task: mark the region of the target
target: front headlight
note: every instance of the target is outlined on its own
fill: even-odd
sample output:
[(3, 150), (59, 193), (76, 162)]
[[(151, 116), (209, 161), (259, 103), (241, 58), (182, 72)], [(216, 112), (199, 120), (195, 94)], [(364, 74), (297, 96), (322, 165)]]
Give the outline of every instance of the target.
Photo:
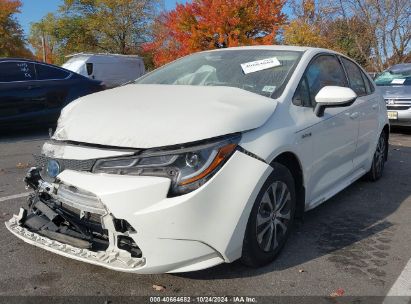
[(214, 175), (223, 164), (234, 152), (240, 139), (240, 135), (236, 135), (225, 138), (211, 141), (206, 143), (190, 146), (184, 146), (179, 148), (167, 149), (148, 150), (137, 156), (122, 158), (101, 159), (97, 161), (93, 168), (93, 173), (103, 173), (127, 175), (152, 176), (157, 176), (170, 178), (172, 183), (170, 195), (178, 195), (187, 193), (196, 189), (202, 185)]

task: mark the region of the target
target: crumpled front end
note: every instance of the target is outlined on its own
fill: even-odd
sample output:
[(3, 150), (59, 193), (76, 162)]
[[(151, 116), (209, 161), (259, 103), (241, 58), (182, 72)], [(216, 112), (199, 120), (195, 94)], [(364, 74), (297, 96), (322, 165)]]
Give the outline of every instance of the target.
[(41, 179), (38, 168), (31, 168), (25, 179), (27, 185), (36, 190), (28, 198), (27, 205), (21, 208), (18, 215), (14, 215), (9, 221), (5, 223), (9, 231), (26, 242), (67, 257), (97, 265), (101, 265), (111, 269), (123, 271), (131, 271), (145, 266), (145, 260), (140, 249), (135, 243), (131, 235), (136, 232), (127, 221), (114, 218), (96, 195), (61, 182), (49, 183)]
[[(241, 255), (243, 238), (249, 214), (259, 188), (272, 170), (268, 164), (237, 150), (216, 174), (201, 187), (187, 194), (169, 197), (170, 179), (163, 177), (122, 175), (90, 172), (86, 170), (81, 171), (75, 162), (75, 168), (65, 169), (52, 181), (44, 180), (37, 168), (32, 168), (26, 178), (27, 185), (35, 190), (19, 213), (6, 223), (7, 228), (15, 235), (26, 242), (66, 257), (120, 271), (140, 273), (155, 273), (195, 271), (238, 259)], [(65, 156), (73, 167), (73, 161), (67, 158), (76, 153), (70, 150)], [(240, 172), (246, 172), (246, 176)]]

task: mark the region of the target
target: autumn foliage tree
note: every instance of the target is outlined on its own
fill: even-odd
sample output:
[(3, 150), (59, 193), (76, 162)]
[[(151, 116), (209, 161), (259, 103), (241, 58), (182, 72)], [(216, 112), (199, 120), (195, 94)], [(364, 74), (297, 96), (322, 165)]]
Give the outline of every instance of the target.
[(297, 17), (284, 27), (284, 43), (290, 45), (295, 45), (315, 47), (321, 47), (325, 48), (329, 47), (329, 42), (322, 31), (325, 28), (322, 16), (315, 4), (314, 0), (302, 0), (301, 4), (294, 1), (293, 4), (294, 14)]
[[(345, 20), (337, 16), (334, 18), (336, 10), (326, 6), (319, 6), (319, 1), (315, 4), (314, 0), (303, 0), (300, 6), (298, 3), (294, 12), (297, 17), (284, 27), (283, 38), (285, 44), (325, 48), (334, 50), (343, 53), (352, 58), (365, 67), (367, 66), (367, 60), (371, 52), (371, 42), (374, 37), (363, 31), (365, 24), (359, 17), (353, 16)], [(357, 43), (355, 37), (359, 33), (363, 34), (363, 39)]]
[(343, 53), (354, 59), (370, 71), (381, 71), (388, 66), (398, 63), (407, 62), (407, 55), (411, 50), (411, 0), (406, 0), (289, 0), (295, 17), (284, 29), (284, 44), (301, 45), (330, 48)]
[(31, 52), (27, 48), (25, 39), (20, 25), (15, 18), (15, 14), (18, 13), (20, 8), (23, 4), (18, 0), (0, 0), (0, 57), (32, 57)]
[(54, 63), (61, 64), (66, 60), (65, 56), (73, 53), (84, 52), (97, 52), (127, 54), (138, 54), (140, 50), (140, 45), (149, 39), (151, 31), (151, 25), (160, 8), (160, 0), (64, 0), (60, 6), (58, 12), (48, 14), (40, 21), (32, 24), (29, 40), (35, 50), (37, 56), (41, 56), (42, 48), (40, 37), (46, 37), (47, 60)]
[(285, 22), (286, 18), (282, 11), (285, 0), (195, 0), (185, 4), (178, 4), (174, 10), (162, 14), (156, 21), (154, 25), (154, 37), (153, 41), (144, 45), (144, 50), (152, 54), (155, 65), (159, 66), (180, 57), (197, 51), (237, 46), (261, 44), (273, 44), (276, 40), (277, 33), (281, 25)]

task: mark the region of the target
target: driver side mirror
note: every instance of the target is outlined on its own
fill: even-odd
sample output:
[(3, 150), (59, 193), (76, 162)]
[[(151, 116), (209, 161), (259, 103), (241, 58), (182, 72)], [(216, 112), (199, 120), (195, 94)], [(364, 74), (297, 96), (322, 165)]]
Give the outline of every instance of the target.
[(335, 107), (347, 107), (353, 104), (357, 97), (357, 95), (351, 88), (336, 86), (325, 86), (319, 91), (315, 97), (316, 105), (314, 109), (315, 116), (322, 117), (326, 108)]

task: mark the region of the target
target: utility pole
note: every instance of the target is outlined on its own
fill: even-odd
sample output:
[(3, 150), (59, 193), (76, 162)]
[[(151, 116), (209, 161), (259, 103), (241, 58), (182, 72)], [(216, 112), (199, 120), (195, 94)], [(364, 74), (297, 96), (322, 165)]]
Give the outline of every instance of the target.
[(44, 33), (43, 33), (41, 38), (42, 48), (43, 58), (43, 62), (46, 62), (46, 50)]

